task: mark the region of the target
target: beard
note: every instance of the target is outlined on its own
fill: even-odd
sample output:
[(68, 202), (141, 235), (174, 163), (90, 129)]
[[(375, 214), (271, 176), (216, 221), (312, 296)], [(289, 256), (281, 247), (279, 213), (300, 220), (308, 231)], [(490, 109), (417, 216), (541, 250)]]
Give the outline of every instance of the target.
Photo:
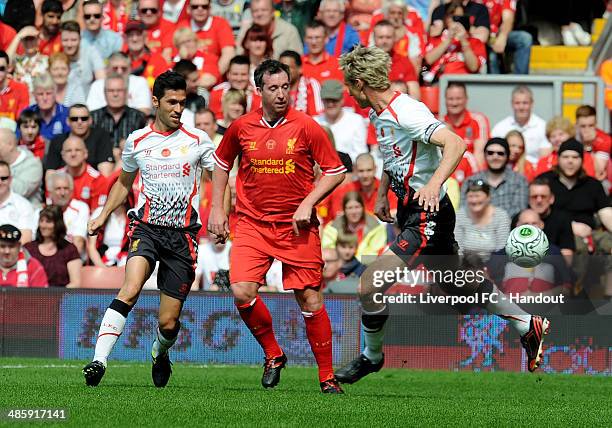
[(495, 174), (499, 174), (503, 172), (506, 168), (507, 164), (507, 162), (502, 165), (502, 166), (498, 168), (494, 168), (490, 166), (488, 166), (488, 170), (493, 173)]

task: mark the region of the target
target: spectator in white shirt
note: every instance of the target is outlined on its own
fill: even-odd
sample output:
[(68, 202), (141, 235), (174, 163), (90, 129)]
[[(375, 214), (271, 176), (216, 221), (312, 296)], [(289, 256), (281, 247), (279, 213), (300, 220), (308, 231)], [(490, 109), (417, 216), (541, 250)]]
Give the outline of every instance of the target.
[[(146, 115), (151, 114), (152, 108), (152, 101), (151, 92), (147, 80), (143, 77), (130, 74), (130, 62), (126, 54), (119, 52), (110, 55), (107, 70), (107, 75), (119, 74), (125, 78), (128, 89), (128, 93), (127, 106), (141, 111)], [(99, 110), (107, 105), (105, 96), (104, 87), (105, 78), (94, 81), (91, 86), (86, 103), (90, 111)]]
[(546, 122), (541, 118), (532, 112), (534, 100), (532, 91), (527, 87), (522, 85), (516, 87), (512, 92), (512, 103), (513, 115), (505, 118), (495, 125), (491, 133), (492, 137), (504, 138), (511, 130), (518, 130), (524, 136), (526, 159), (536, 167), (539, 158), (547, 155), (551, 152), (552, 148), (546, 137)]
[(0, 161), (0, 224), (11, 224), (20, 230), (21, 236), (20, 240), (22, 244), (28, 243), (32, 240), (33, 208), (29, 201), (21, 196), (11, 191), (12, 178), (11, 171), (9, 164), (4, 161)]
[(324, 113), (314, 118), (320, 125), (329, 127), (334, 135), (336, 151), (347, 153), (354, 164), (358, 155), (362, 153), (368, 152), (367, 143), (367, 135), (365, 123), (363, 117), (355, 113), (343, 108), (344, 92), (344, 88), (341, 82), (333, 79), (324, 82), (321, 89), (321, 95), (324, 105)]

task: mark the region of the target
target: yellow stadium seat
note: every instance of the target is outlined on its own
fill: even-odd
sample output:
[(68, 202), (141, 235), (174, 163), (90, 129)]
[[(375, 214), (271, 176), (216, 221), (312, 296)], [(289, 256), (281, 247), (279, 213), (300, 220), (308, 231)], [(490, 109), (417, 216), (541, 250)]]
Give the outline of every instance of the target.
[(587, 62), (593, 47), (577, 47), (555, 46), (533, 46), (531, 54), (530, 65), (530, 73), (535, 74), (581, 74), (587, 69)]

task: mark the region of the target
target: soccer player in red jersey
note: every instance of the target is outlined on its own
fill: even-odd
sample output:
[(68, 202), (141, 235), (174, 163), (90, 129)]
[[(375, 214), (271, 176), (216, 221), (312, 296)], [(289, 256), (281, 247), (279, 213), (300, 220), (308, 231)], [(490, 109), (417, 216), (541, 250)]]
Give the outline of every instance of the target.
[[(270, 312), (257, 293), (274, 258), (283, 262), (283, 287), (292, 290), (304, 316), (307, 336), (319, 368), (319, 381), (323, 393), (343, 393), (333, 374), (332, 359), (332, 333), (321, 290), (323, 261), (316, 217), (314, 207), (343, 181), (346, 170), (323, 129), (311, 118), (289, 106), (290, 74), (289, 67), (275, 60), (266, 60), (254, 72), (257, 93), (262, 96), (262, 107), (241, 117), (230, 126), (214, 155), (216, 165), (213, 175), (213, 191), (209, 230), (221, 241), (229, 235), (228, 219), (223, 208), (223, 196), (228, 180), (228, 173), (236, 157), (240, 156), (240, 164), (236, 182), (237, 203), (236, 210), (238, 217), (230, 260), (230, 281), (237, 308), (243, 320), (266, 353), (262, 385), (267, 388), (275, 387), (280, 379), (280, 371), (286, 364), (287, 358), (275, 339)], [(323, 176), (315, 187), (313, 168), (316, 162), (319, 166)]]

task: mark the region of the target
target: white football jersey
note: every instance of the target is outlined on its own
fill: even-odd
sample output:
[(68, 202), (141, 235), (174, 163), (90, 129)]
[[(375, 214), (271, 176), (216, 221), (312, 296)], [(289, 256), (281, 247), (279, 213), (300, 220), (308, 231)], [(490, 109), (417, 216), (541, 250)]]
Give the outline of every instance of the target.
[[(369, 113), (370, 120), (375, 128), (380, 152), (383, 158), (383, 169), (390, 177), (392, 189), (401, 201), (421, 188), (429, 181), (439, 165), (442, 157), (440, 148), (429, 142), (434, 131), (445, 124), (437, 120), (424, 104), (404, 94), (396, 93), (387, 107), (379, 115), (372, 109)], [(444, 186), (440, 192), (440, 198), (444, 197), (446, 193)]]
[(214, 146), (207, 134), (203, 131), (183, 125), (178, 130), (165, 133), (158, 132), (151, 125), (133, 132), (128, 136), (122, 156), (123, 168), (126, 172), (140, 171), (140, 180), (141, 186), (136, 207), (129, 211), (130, 216), (154, 225), (176, 228), (186, 228), (201, 223), (199, 216), (199, 186), (202, 168), (213, 170), (214, 162), (212, 157)]

